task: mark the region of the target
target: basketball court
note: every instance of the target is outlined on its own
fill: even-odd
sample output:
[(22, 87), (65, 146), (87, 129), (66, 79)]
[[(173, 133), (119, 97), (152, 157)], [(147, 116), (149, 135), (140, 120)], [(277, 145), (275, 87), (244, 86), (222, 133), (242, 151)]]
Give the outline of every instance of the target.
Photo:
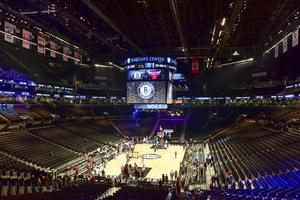
[[(155, 151), (152, 147), (152, 144), (136, 144), (133, 155), (135, 157), (130, 159), (129, 164), (133, 165), (136, 163), (139, 167), (143, 167), (143, 160), (144, 160), (144, 164), (146, 168), (151, 168), (149, 172), (146, 176), (146, 178), (155, 179), (160, 179), (162, 176), (162, 174), (166, 174), (170, 175), (170, 172), (177, 170), (179, 173), (179, 168), (184, 156), (184, 150), (182, 146), (178, 145), (171, 145), (166, 149), (159, 149)], [(120, 175), (121, 171), (121, 166), (126, 164), (126, 153), (122, 153), (113, 159), (108, 162), (105, 169), (105, 174), (109, 176), (116, 176)], [(175, 152), (177, 152), (177, 156), (175, 160)], [(144, 159), (142, 159), (143, 155)]]

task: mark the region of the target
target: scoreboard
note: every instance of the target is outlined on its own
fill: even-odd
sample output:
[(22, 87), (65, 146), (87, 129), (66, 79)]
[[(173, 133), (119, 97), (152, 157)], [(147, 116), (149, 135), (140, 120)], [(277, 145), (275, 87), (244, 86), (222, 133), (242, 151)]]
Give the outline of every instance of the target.
[(135, 81), (131, 82), (127, 82), (127, 103), (167, 103), (168, 100), (167, 95), (166, 88), (167, 90), (166, 82), (164, 81)]
[(127, 79), (127, 103), (132, 104), (167, 104), (172, 103), (173, 95), (173, 86), (172, 82), (173, 76), (174, 71), (176, 71), (177, 64), (176, 60), (174, 60), (168, 57), (138, 57), (134, 58), (130, 58), (126, 59), (125, 64), (126, 73)]
[(139, 69), (135, 70), (131, 70), (127, 72), (127, 80), (136, 80), (134, 81), (143, 80), (153, 81), (158, 80), (168, 80), (167, 70), (163, 69)]

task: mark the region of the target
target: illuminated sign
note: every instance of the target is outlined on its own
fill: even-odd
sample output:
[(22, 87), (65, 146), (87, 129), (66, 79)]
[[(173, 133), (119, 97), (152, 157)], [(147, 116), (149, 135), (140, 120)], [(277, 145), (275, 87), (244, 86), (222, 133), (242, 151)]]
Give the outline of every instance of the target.
[(186, 80), (185, 75), (181, 73), (174, 73), (173, 76), (173, 80), (177, 81), (181, 81)]
[(171, 57), (135, 57), (133, 58), (127, 58), (125, 62), (125, 65), (132, 64), (132, 63), (147, 62), (151, 62), (166, 63), (174, 65), (177, 65), (177, 61), (174, 59), (169, 58)]
[(137, 70), (132, 70), (128, 71), (127, 78), (127, 80), (161, 80), (165, 80), (167, 79), (166, 75), (166, 71), (162, 69), (139, 69)]
[(168, 107), (168, 105), (166, 104), (135, 104), (134, 107), (134, 109), (156, 109), (154, 110), (158, 109), (156, 110), (161, 109), (167, 109)]

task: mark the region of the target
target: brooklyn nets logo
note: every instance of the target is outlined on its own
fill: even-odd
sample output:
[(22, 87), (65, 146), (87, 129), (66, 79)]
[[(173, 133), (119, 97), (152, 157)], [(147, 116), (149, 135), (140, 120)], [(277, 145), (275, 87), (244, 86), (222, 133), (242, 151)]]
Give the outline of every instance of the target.
[(133, 78), (136, 79), (141, 79), (142, 77), (142, 76), (141, 72), (137, 71), (133, 73)]
[(137, 88), (137, 90), (139, 97), (141, 97), (143, 99), (147, 100), (153, 97), (155, 90), (154, 91), (154, 86), (149, 82), (142, 82), (142, 84), (141, 82)]
[(141, 157), (143, 157), (145, 159), (157, 159), (161, 158), (161, 156), (157, 154), (142, 154)]

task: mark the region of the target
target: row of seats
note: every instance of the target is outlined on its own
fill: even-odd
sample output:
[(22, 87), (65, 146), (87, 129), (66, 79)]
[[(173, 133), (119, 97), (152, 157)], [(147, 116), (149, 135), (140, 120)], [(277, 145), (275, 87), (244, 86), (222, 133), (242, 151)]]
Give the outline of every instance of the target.
[(13, 131), (5, 133), (0, 134), (0, 151), (7, 152), (12, 155), (16, 157), (20, 158), (30, 163), (37, 164), (43, 167), (52, 169), (61, 165), (79, 156), (72, 152), (60, 147), (44, 141), (30, 134), (25, 130), (16, 130), (18, 131)]
[(108, 120), (104, 119), (96, 122), (94, 120), (82, 121), (75, 121), (73, 122), (60, 124), (59, 127), (72, 132), (79, 135), (95, 141), (95, 142), (104, 143), (116, 142), (119, 141), (119, 138), (116, 131), (112, 126)]
[(22, 120), (20, 117), (20, 114), (14, 110), (12, 109), (10, 110), (0, 110), (0, 114), (2, 115), (9, 120), (13, 122), (18, 122)]
[(134, 117), (130, 116), (122, 116), (121, 118), (113, 116), (113, 123), (121, 130), (122, 134), (129, 136), (146, 136), (150, 134), (157, 120), (157, 113), (150, 113), (144, 112), (146, 113), (137, 112)]
[(99, 183), (93, 184), (95, 183), (85, 183), (83, 184), (78, 186), (74, 186), (70, 188), (67, 188), (61, 191), (47, 192), (48, 191), (38, 193), (26, 194), (18, 196), (13, 196), (1, 197), (1, 200), (54, 200), (93, 200), (99, 197), (110, 187), (108, 184)]
[[(232, 197), (243, 199), (249, 198), (264, 199), (300, 199), (300, 171), (297, 170), (286, 173), (270, 175), (253, 179), (253, 182), (247, 181), (246, 183), (249, 187), (247, 188), (242, 188), (242, 183), (235, 183), (239, 184), (241, 189), (236, 190), (235, 187), (226, 191), (227, 196)], [(253, 184), (254, 185), (254, 189), (247, 189)]]
[(190, 116), (186, 126), (186, 138), (203, 139), (207, 138), (208, 134), (213, 134), (231, 126), (241, 115), (246, 115), (254, 118), (258, 116), (260, 112), (264, 111), (264, 108), (258, 108), (252, 109), (254, 108), (232, 107), (214, 107), (210, 108), (204, 107), (195, 108), (190, 110)]
[(18, 108), (14, 110), (18, 113), (19, 116), (28, 116), (32, 118), (34, 120), (40, 120), (41, 118), (38, 114), (31, 110), (24, 108)]
[[(219, 175), (221, 182), (226, 184), (227, 189), (225, 193), (217, 194), (221, 197), (216, 197), (216, 199), (245, 199), (254, 197), (260, 199), (283, 198), (292, 199), (300, 197), (300, 171), (300, 133), (287, 131), (282, 129), (277, 130), (265, 128), (264, 126), (256, 125), (236, 131), (230, 130), (216, 137), (209, 142), (209, 146), (212, 156), (213, 164), (218, 175)], [(265, 119), (272, 120), (275, 124), (274, 128), (278, 122), (282, 128), (292, 118), (297, 117), (297, 112), (281, 111), (269, 114)], [(232, 174), (232, 180), (230, 180), (230, 174)]]
[(142, 130), (139, 124), (133, 119), (120, 119), (116, 120), (113, 120), (113, 122), (121, 131), (124, 135), (133, 136), (142, 136)]
[(46, 191), (53, 191), (54, 189), (53, 184), (52, 186), (52, 181), (46, 173), (37, 171), (36, 170), (24, 171), (6, 170), (2, 170), (0, 176), (0, 199), (4, 196), (12, 196), (21, 195), (29, 193), (41, 192)]
[(144, 188), (125, 186), (127, 187), (122, 187), (117, 193), (104, 199), (109, 200), (122, 200), (120, 199), (129, 200), (161, 200), (166, 199), (167, 193), (168, 195), (168, 190), (157, 187), (153, 188)]
[(0, 110), (0, 114), (2, 115), (6, 118), (12, 122), (22, 122), (20, 121), (30, 119), (35, 120), (41, 120), (41, 117), (36, 113), (35, 112), (25, 108), (19, 108), (15, 109), (2, 109)]
[(55, 126), (52, 127), (48, 127), (36, 129), (32, 130), (31, 132), (39, 136), (64, 146), (78, 152), (82, 152), (83, 153), (92, 151), (96, 149), (101, 145), (97, 143), (79, 135)]
[(259, 128), (255, 128), (246, 133), (245, 132), (239, 136), (229, 136), (222, 138), (210, 143), (210, 147), (213, 153), (213, 156), (216, 162), (215, 165), (221, 173), (232, 172), (235, 182), (240, 179), (244, 180), (248, 178), (257, 177), (261, 175), (283, 172), (300, 167), (299, 159), (291, 159), (293, 155), (297, 156), (300, 152), (300, 135), (285, 132), (275, 133)]
[(13, 159), (6, 155), (0, 152), (0, 173), (1, 175), (1, 170), (16, 169), (14, 170), (24, 171), (28, 171), (33, 169), (33, 167), (30, 167), (30, 166), (23, 163), (14, 159)]
[(54, 113), (53, 109), (49, 107), (42, 107), (36, 106), (32, 106), (31, 109), (32, 110), (36, 113), (41, 116), (45, 119), (50, 119), (52, 118), (51, 114)]

